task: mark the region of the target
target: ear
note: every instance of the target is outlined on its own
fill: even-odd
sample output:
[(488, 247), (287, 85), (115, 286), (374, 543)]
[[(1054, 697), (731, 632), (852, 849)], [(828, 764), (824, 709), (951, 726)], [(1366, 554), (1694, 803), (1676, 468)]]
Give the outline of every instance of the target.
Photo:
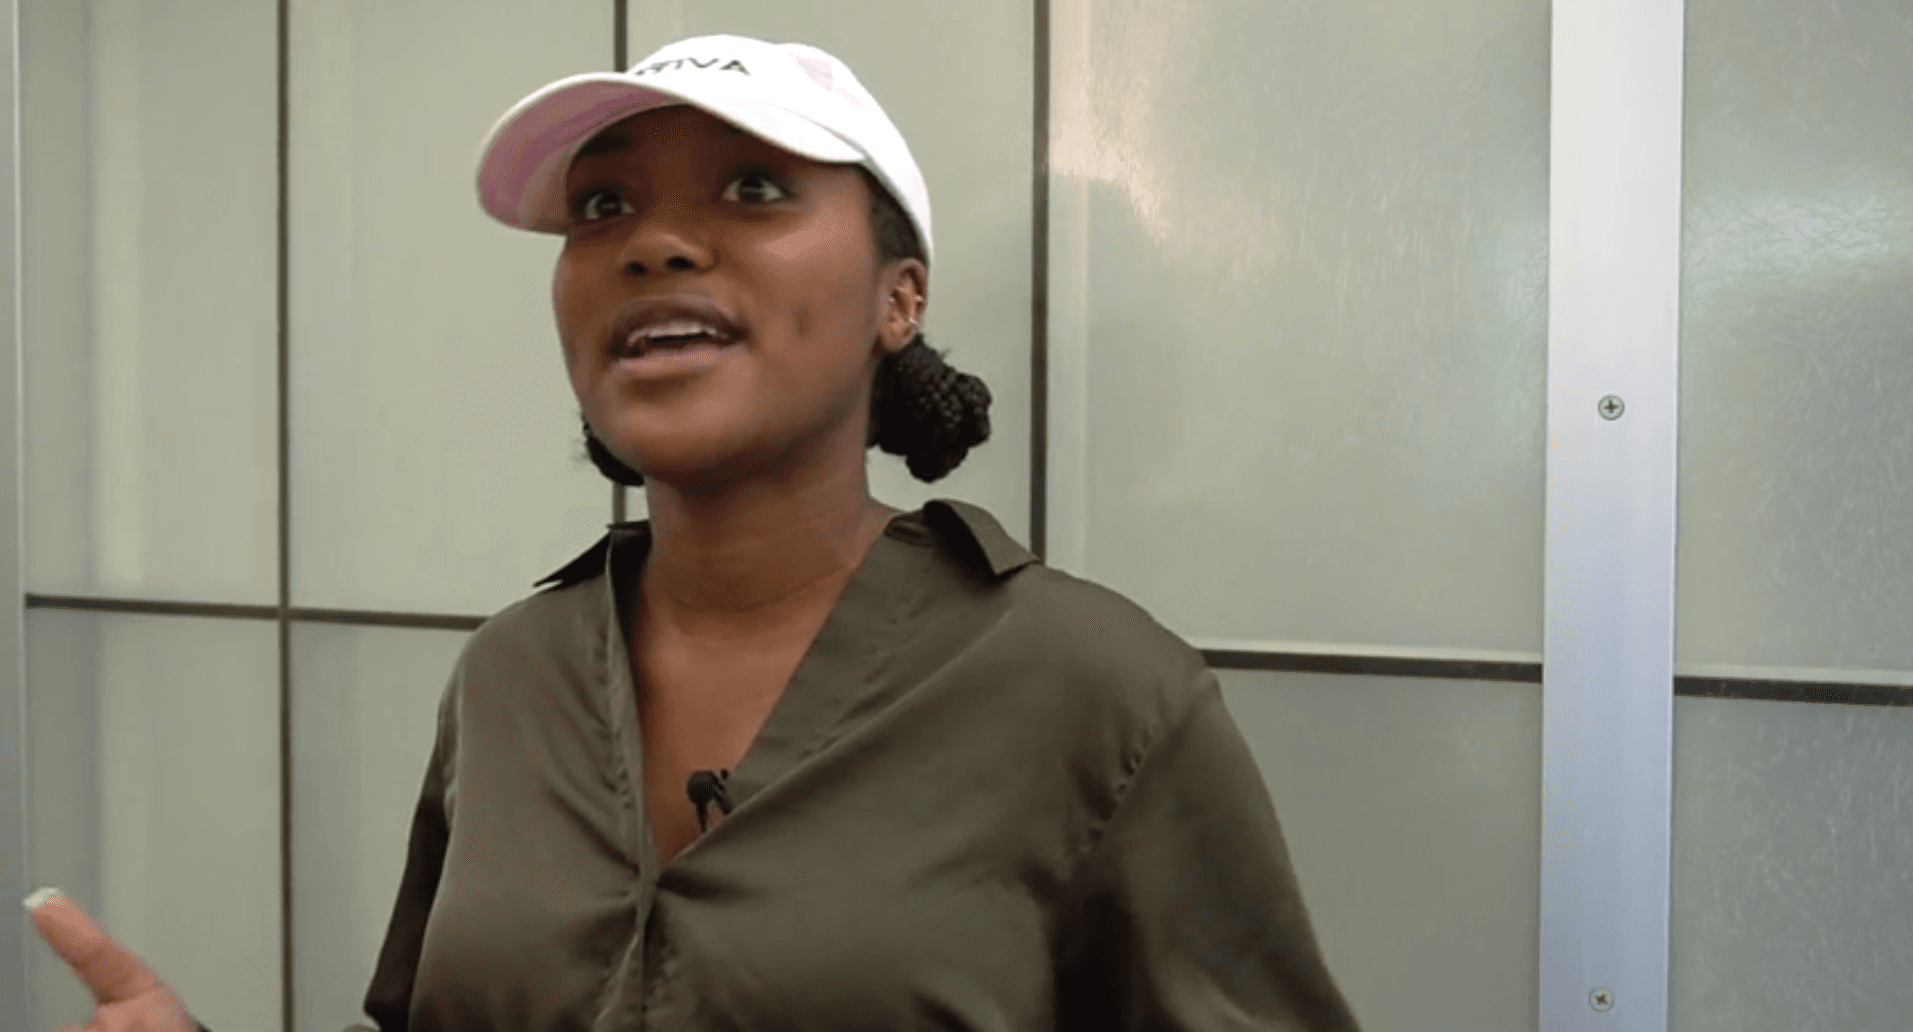
[(923, 263), (915, 258), (904, 258), (893, 264), (883, 272), (880, 284), (879, 330), (876, 344), (881, 354), (892, 354), (900, 351), (914, 339), (920, 331), (928, 296), (928, 272)]

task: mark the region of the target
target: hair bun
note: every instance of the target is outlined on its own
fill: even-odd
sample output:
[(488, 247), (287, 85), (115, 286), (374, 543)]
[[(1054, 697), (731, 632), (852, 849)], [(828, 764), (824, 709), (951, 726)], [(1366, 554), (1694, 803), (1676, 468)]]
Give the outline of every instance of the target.
[(903, 457), (910, 472), (921, 481), (934, 482), (946, 475), (963, 461), (970, 449), (986, 441), (990, 434), (988, 411), (992, 399), (989, 390), (979, 378), (952, 368), (919, 335), (900, 351), (881, 361), (873, 388), (871, 441), (885, 452)]

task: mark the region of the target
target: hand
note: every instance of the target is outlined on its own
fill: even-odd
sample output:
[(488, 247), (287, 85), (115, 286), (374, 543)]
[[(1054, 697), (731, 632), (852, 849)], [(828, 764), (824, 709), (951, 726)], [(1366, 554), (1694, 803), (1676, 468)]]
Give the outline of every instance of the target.
[(30, 913), (41, 936), (91, 991), (98, 1006), (88, 1024), (62, 1032), (197, 1032), (197, 1025), (178, 996), (147, 967), (144, 961), (97, 925), (74, 901), (56, 895)]

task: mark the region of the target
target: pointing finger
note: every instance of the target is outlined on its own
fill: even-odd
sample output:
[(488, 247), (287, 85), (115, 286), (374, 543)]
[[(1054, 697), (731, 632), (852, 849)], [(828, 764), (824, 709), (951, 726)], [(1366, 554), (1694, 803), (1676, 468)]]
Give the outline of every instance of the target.
[(93, 921), (78, 904), (60, 894), (57, 889), (43, 889), (24, 900), (36, 927), (47, 943), (91, 990), (97, 1003), (104, 1004), (123, 1001), (158, 987), (159, 981), (142, 960)]

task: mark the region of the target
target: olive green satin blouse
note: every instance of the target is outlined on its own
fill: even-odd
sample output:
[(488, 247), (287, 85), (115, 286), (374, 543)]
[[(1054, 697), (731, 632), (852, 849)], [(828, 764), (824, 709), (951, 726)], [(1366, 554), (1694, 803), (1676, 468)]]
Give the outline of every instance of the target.
[(413, 820), (404, 874), (364, 1009), (383, 1032), (1023, 1030), (1353, 1030), (1356, 1024), (1321, 959), (1264, 784), (1201, 656), (1120, 595), (1041, 565), (981, 509), (949, 501), (894, 518), (846, 588), (727, 787), (733, 811), (663, 866), (650, 841), (632, 669), (620, 607), (649, 548), (646, 523), (619, 524), (591, 550), (545, 581), (553, 586), (492, 617), (468, 640), (441, 700), (437, 738)]

